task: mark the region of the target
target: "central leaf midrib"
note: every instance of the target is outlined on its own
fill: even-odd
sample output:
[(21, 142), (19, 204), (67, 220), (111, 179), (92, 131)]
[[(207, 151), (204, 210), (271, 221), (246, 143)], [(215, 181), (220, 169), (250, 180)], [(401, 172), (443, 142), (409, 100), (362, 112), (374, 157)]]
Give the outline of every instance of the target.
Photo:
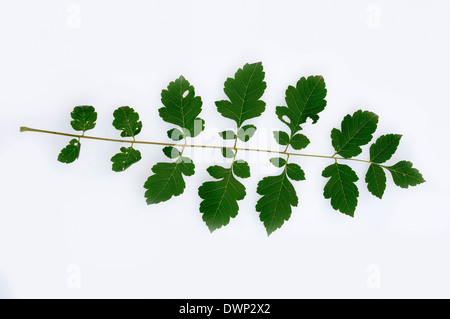
[(241, 127), (242, 123), (242, 118), (243, 110), (245, 102), (246, 96), (248, 93), (248, 88), (252, 78), (255, 72), (256, 68), (258, 64), (255, 64), (255, 65), (247, 83), (245, 89), (243, 97), (241, 98), (242, 100), (242, 104), (240, 110), (240, 114), (238, 118), (239, 123), (238, 124), (238, 129)]
[(410, 174), (401, 172), (391, 168), (392, 167), (384, 167), (386, 168), (392, 172), (396, 173), (397, 174), (403, 176), (401, 177), (405, 177), (407, 176), (420, 182), (422, 181), (422, 180), (415, 176), (411, 175)]
[(130, 121), (128, 117), (127, 116), (127, 112), (126, 114), (125, 109), (122, 109), (122, 111), (124, 115), (126, 124), (128, 127), (129, 131), (131, 135), (131, 137), (134, 137), (134, 131), (132, 130)]
[(183, 100), (182, 84), (182, 80), (180, 80), (179, 92), (180, 96), (180, 104), (182, 119), (182, 124), (183, 124), (182, 128), (186, 128), (185, 125), (184, 111)]
[(336, 164), (336, 168), (338, 176), (339, 181), (341, 186), (342, 192), (346, 206), (347, 206), (349, 213), (350, 211), (350, 207), (348, 202), (347, 197), (345, 193), (345, 188), (343, 184), (343, 179), (342, 181), (341, 175), (340, 173), (338, 164)]
[(380, 186), (379, 188), (378, 178), (376, 173), (374, 164), (371, 164), (369, 168), (370, 169), (372, 169), (375, 181), (376, 187), (378, 191), (379, 194), (381, 191)]
[[(222, 202), (225, 196), (226, 191), (229, 183), (232, 172), (232, 168), (234, 163), (234, 161), (229, 171), (226, 182), (225, 186), (224, 186), (222, 195), (215, 211), (214, 210), (213, 219), (212, 217), (213, 224), (215, 224), (217, 215), (217, 211), (218, 212)], [(231, 217), (231, 214), (230, 215)]]
[(280, 188), (278, 192), (278, 195), (276, 201), (276, 206), (274, 210), (272, 210), (272, 218), (270, 224), (270, 228), (273, 228), (274, 218), (275, 220), (275, 214), (277, 211), (278, 206), (279, 202), (279, 199), (281, 195), (281, 189), (282, 191), (284, 181), (286, 177), (286, 167), (288, 166), (285, 166), (285, 169), (282, 174), (282, 180), (281, 178)]
[(169, 177), (166, 181), (164, 185), (161, 189), (159, 193), (157, 194), (156, 198), (158, 198), (163, 191), (167, 186), (170, 180), (174, 174), (174, 173), (177, 169), (177, 167), (179, 163), (174, 162), (175, 166), (173, 168), (172, 172)]
[[(321, 80), (317, 81), (311, 91), (304, 104), (303, 108), (300, 112), (300, 116), (298, 118), (296, 122), (296, 126), (294, 127), (298, 127), (300, 123), (300, 120), (306, 107), (306, 106), (311, 98), (312, 95), (320, 81)], [(295, 102), (296, 106), (298, 107), (297, 103)], [(293, 88), (296, 89), (296, 87)], [(295, 101), (295, 99), (293, 100)]]
[(376, 161), (376, 158), (380, 156), (381, 153), (385, 151), (388, 147), (397, 141), (397, 139), (393, 139), (395, 140), (390, 141), (386, 146), (379, 151), (377, 155), (375, 155), (373, 159), (370, 160), (377, 163), (380, 161)]

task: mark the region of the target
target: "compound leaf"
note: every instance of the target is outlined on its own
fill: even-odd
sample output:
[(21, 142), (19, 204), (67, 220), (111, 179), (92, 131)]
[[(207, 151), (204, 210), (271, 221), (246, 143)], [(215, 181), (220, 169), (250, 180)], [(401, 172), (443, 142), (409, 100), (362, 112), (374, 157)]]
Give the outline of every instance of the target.
[(203, 215), (202, 218), (211, 232), (226, 225), (230, 222), (230, 219), (236, 217), (239, 209), (237, 201), (241, 200), (245, 197), (246, 193), (244, 185), (237, 180), (233, 174), (233, 167), (227, 168), (215, 165), (217, 166), (212, 166), (207, 169), (208, 173), (214, 178), (219, 179), (218, 181), (209, 181), (204, 183), (199, 187), (198, 194), (203, 200), (200, 205), (200, 211)]
[(93, 106), (76, 106), (72, 112), (71, 111), (71, 116), (73, 120), (70, 123), (73, 129), (77, 131), (81, 131), (85, 132), (86, 131), (94, 128), (96, 124), (95, 122), (97, 119), (97, 114)]
[(116, 154), (111, 158), (112, 164), (112, 170), (116, 172), (120, 172), (123, 171), (129, 167), (133, 164), (137, 162), (141, 159), (141, 155), (140, 151), (137, 150), (132, 147), (121, 147), (120, 150), (121, 152)]
[(141, 131), (142, 127), (142, 123), (139, 119), (138, 113), (134, 111), (134, 109), (128, 106), (122, 106), (115, 110), (113, 114), (114, 119), (112, 125), (117, 129), (122, 131), (121, 134), (122, 137), (133, 137)]
[(234, 120), (236, 123), (238, 128), (240, 128), (243, 122), (249, 119), (260, 116), (265, 111), (265, 102), (260, 100), (266, 88), (266, 84), (264, 81), (265, 72), (264, 74), (262, 63), (258, 62), (259, 63), (245, 64), (243, 68), (238, 70), (235, 74), (234, 78), (227, 78), (224, 85), (224, 92), (230, 100), (223, 100), (215, 102), (218, 112), (225, 117)]
[(371, 164), (369, 167), (365, 177), (365, 180), (367, 184), (367, 187), (370, 193), (371, 193), (375, 196), (381, 199), (384, 193), (386, 186), (386, 175), (384, 171), (380, 166), (375, 164)]
[(259, 217), (264, 224), (268, 235), (269, 235), (284, 224), (285, 221), (289, 220), (292, 210), (292, 206), (298, 206), (298, 197), (292, 184), (287, 177), (287, 170), (285, 169), (280, 175), (264, 177), (258, 184), (257, 189), (257, 193), (262, 196), (258, 201), (256, 207), (256, 211), (260, 213)]
[(370, 150), (370, 161), (377, 163), (383, 163), (390, 159), (397, 149), (402, 135), (396, 134), (388, 134), (379, 137), (376, 142), (371, 145)]
[(172, 82), (171, 81), (166, 89), (161, 91), (161, 101), (164, 106), (158, 110), (160, 117), (165, 121), (177, 125), (182, 129), (186, 130), (189, 136), (193, 137), (199, 134), (204, 128), (204, 121), (197, 116), (201, 113), (202, 102), (201, 97), (195, 95), (194, 87), (181, 75), (179, 78)]
[(331, 204), (334, 209), (340, 211), (340, 212), (353, 217), (357, 204), (357, 199), (359, 195), (358, 189), (355, 183), (358, 179), (356, 174), (349, 166), (335, 163), (325, 168), (322, 173), (322, 176), (329, 179), (325, 186), (323, 195), (327, 199), (331, 198)]
[(417, 169), (412, 167), (412, 163), (408, 161), (401, 161), (390, 167), (384, 167), (390, 171), (394, 182), (398, 186), (403, 188), (407, 188), (410, 186), (415, 186), (424, 182), (425, 181), (421, 173)]
[(307, 118), (311, 118), (314, 124), (319, 118), (318, 114), (323, 111), (326, 105), (326, 101), (325, 99), (327, 92), (324, 80), (322, 76), (310, 76), (307, 78), (303, 77), (299, 79), (295, 86), (289, 86), (286, 91), (286, 95), (285, 99), (287, 106), (276, 106), (276, 113), (279, 119), (289, 127), (291, 131), (291, 136), (302, 129), (300, 125), (306, 122)]
[(378, 116), (372, 112), (359, 110), (352, 115), (346, 115), (341, 124), (341, 130), (334, 128), (331, 133), (332, 144), (337, 154), (338, 154), (345, 158), (350, 158), (359, 154), (362, 152), (361, 146), (369, 143), (372, 138), (372, 134), (376, 131), (378, 120)]
[(61, 162), (66, 164), (74, 162), (79, 156), (81, 144), (77, 139), (72, 139), (66, 147), (62, 149), (57, 159)]
[(186, 185), (183, 176), (190, 176), (194, 174), (195, 170), (195, 166), (190, 158), (184, 157), (180, 157), (174, 162), (168, 163), (162, 162), (155, 164), (152, 168), (153, 175), (148, 178), (143, 187), (146, 189), (145, 196), (147, 204), (154, 204), (168, 200), (174, 196), (177, 196), (183, 193)]

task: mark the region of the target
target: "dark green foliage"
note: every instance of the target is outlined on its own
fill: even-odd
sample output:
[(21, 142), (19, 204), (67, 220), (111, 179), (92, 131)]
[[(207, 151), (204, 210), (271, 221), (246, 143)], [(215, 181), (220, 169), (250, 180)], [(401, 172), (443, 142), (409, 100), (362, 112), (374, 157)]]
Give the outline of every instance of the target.
[(250, 167), (248, 163), (243, 160), (236, 160), (233, 164), (233, 173), (238, 177), (242, 178), (246, 178), (250, 177)]
[(78, 131), (82, 131), (84, 132), (91, 129), (95, 128), (97, 118), (97, 114), (93, 106), (76, 106), (71, 114), (72, 120), (70, 124), (74, 130)]
[(324, 80), (322, 76), (310, 76), (307, 78), (303, 77), (297, 82), (296, 86), (289, 86), (286, 91), (286, 95), (285, 99), (287, 106), (276, 106), (276, 113), (279, 119), (289, 127), (291, 131), (291, 136), (303, 128), (301, 126), (309, 118), (313, 119), (312, 120), (315, 124), (319, 118), (319, 113), (324, 110), (326, 103), (325, 99), (327, 92)]
[[(314, 125), (319, 118), (319, 113), (324, 110), (326, 103), (325, 97), (327, 92), (324, 80), (322, 76), (301, 77), (295, 86), (289, 86), (286, 91), (286, 95), (285, 99), (287, 106), (280, 106), (276, 107), (276, 114), (281, 121), (288, 126), (290, 130), (290, 134), (283, 131), (273, 131), (274, 137), (278, 144), (286, 146), (286, 151), (290, 145), (295, 151), (305, 148), (309, 145), (310, 141), (304, 134), (295, 134), (302, 129), (301, 125), (303, 125), (309, 117)], [(284, 167), (283, 173), (278, 176), (271, 176), (263, 178), (258, 184), (257, 193), (263, 196), (259, 199), (255, 209), (260, 212), (260, 220), (263, 221), (269, 235), (291, 217), (292, 206), (297, 206), (298, 202), (298, 198), (294, 188), (288, 178), (298, 181), (305, 179), (305, 174), (299, 165), (290, 163), (286, 160), (282, 158), (271, 158), (270, 162), (277, 167)]]
[(298, 206), (298, 198), (294, 188), (287, 176), (287, 171), (285, 168), (280, 175), (264, 177), (258, 184), (257, 193), (262, 196), (258, 201), (256, 207), (256, 211), (260, 213), (259, 217), (264, 224), (268, 235), (269, 235), (284, 224), (285, 221), (289, 220), (292, 210), (292, 206)]
[(330, 178), (326, 184), (324, 190), (324, 197), (327, 199), (331, 198), (331, 204), (333, 208), (343, 213), (353, 217), (357, 204), (357, 199), (359, 195), (359, 192), (355, 183), (358, 179), (356, 174), (349, 166), (335, 163), (325, 168), (322, 173), (322, 176), (326, 178)]
[(341, 130), (334, 128), (331, 133), (332, 144), (337, 154), (338, 154), (345, 158), (349, 158), (358, 155), (362, 152), (361, 146), (369, 143), (372, 138), (372, 134), (376, 131), (378, 120), (378, 116), (372, 112), (359, 110), (352, 115), (345, 116), (341, 124)]
[(74, 162), (79, 156), (81, 144), (77, 139), (72, 139), (66, 147), (62, 149), (57, 159), (61, 162), (66, 164)]
[(174, 159), (180, 156), (181, 154), (177, 148), (170, 146), (168, 146), (163, 148), (163, 152), (168, 158), (173, 159)]
[(139, 119), (139, 116), (137, 112), (135, 112), (133, 108), (126, 106), (122, 106), (115, 110), (113, 114), (114, 118), (113, 123), (112, 123), (115, 128), (122, 131), (121, 134), (122, 137), (135, 137), (141, 131), (142, 127), (142, 123)]
[(236, 217), (239, 209), (237, 201), (241, 200), (245, 197), (246, 193), (244, 185), (237, 180), (233, 174), (233, 167), (227, 168), (219, 166), (212, 166), (207, 169), (208, 173), (214, 178), (220, 180), (216, 181), (209, 181), (204, 183), (199, 187), (198, 194), (203, 199), (200, 205), (200, 211), (203, 215), (202, 217), (211, 232), (226, 225), (230, 222), (230, 219)]
[(137, 162), (141, 159), (141, 155), (140, 151), (137, 150), (132, 147), (121, 147), (120, 149), (120, 153), (118, 153), (111, 158), (112, 164), (112, 170), (116, 172), (120, 172), (123, 171), (129, 167), (133, 164)]
[(182, 76), (174, 81), (169, 83), (167, 89), (162, 91), (161, 96), (161, 100), (164, 106), (158, 110), (161, 118), (165, 121), (179, 126), (184, 131), (183, 135), (193, 137), (197, 136), (204, 128), (204, 121), (197, 116), (201, 113), (202, 101), (200, 97), (195, 95), (194, 87)]
[(237, 135), (237, 136), (241, 141), (246, 142), (253, 136), (256, 131), (256, 127), (255, 126), (250, 124), (251, 125), (246, 125), (239, 129)]
[(288, 134), (286, 132), (282, 131), (275, 131), (274, 130), (273, 135), (277, 143), (281, 145), (288, 145), (290, 140), (290, 138)]
[(233, 150), (229, 148), (224, 148), (226, 147), (222, 148), (222, 153), (223, 157), (228, 158), (233, 158), (235, 154)]
[(146, 189), (145, 196), (147, 204), (154, 204), (168, 200), (174, 196), (182, 194), (185, 188), (185, 182), (183, 176), (190, 176), (194, 174), (195, 167), (190, 158), (184, 157), (179, 157), (175, 162), (167, 163), (157, 163), (152, 168), (153, 175), (148, 178), (143, 187)]
[(286, 168), (288, 177), (293, 180), (298, 181), (305, 180), (305, 174), (304, 172), (298, 164), (292, 163), (288, 163)]
[(236, 135), (233, 131), (229, 130), (225, 130), (227, 131), (219, 132), (219, 135), (224, 139), (233, 139), (233, 141), (236, 137)]
[[(200, 97), (195, 95), (194, 87), (181, 75), (179, 78), (174, 81), (169, 83), (167, 89), (162, 91), (161, 96), (161, 100), (164, 106), (158, 110), (161, 118), (166, 122), (177, 125), (179, 128), (170, 129), (167, 133), (168, 137), (176, 141), (180, 140), (187, 137), (194, 137), (201, 133), (204, 129), (204, 120), (198, 117), (201, 111), (202, 101)], [(177, 158), (175, 162), (167, 163), (157, 163), (152, 168), (153, 175), (148, 178), (144, 185), (145, 190), (145, 197), (148, 204), (153, 204), (169, 200), (172, 196), (177, 196), (183, 193), (185, 188), (185, 182), (183, 176), (189, 176), (193, 175), (195, 166), (190, 158), (182, 156), (182, 152), (173, 147), (167, 147), (162, 150), (166, 156), (173, 159)]]
[[(134, 111), (134, 109), (128, 106), (122, 106), (115, 110), (113, 114), (114, 119), (112, 124), (117, 130), (121, 131), (121, 137), (132, 137), (134, 141), (136, 135), (139, 134), (142, 128), (142, 123), (139, 119), (138, 113)], [(111, 158), (112, 163), (112, 170), (116, 172), (121, 172), (128, 168), (133, 164), (138, 162), (141, 158), (141, 154), (140, 151), (134, 149), (132, 144), (129, 148), (123, 147), (120, 149), (120, 153), (118, 153)]]
[(286, 164), (286, 160), (284, 158), (278, 157), (274, 157), (269, 160), (274, 166), (279, 168), (285, 166)]
[(381, 199), (384, 193), (386, 186), (386, 175), (381, 166), (375, 164), (371, 164), (368, 169), (365, 179), (369, 192), (373, 194), (375, 196)]
[(370, 150), (370, 161), (377, 163), (383, 163), (390, 159), (397, 149), (399, 143), (402, 136), (398, 134), (387, 134), (379, 137), (375, 143), (371, 145)]
[(300, 150), (307, 147), (309, 145), (310, 141), (305, 135), (301, 134), (295, 134), (291, 139), (290, 144), (294, 150)]
[(403, 188), (407, 188), (410, 186), (414, 186), (426, 182), (421, 174), (417, 169), (412, 167), (412, 163), (408, 161), (401, 161), (392, 166), (386, 167), (391, 173), (394, 183), (398, 186)]
[(86, 136), (85, 132), (96, 126), (97, 114), (93, 106), (76, 106), (71, 113), (71, 125), (74, 130), (83, 132), (79, 134), (62, 133), (21, 127), (21, 132), (30, 131), (50, 133), (74, 137), (58, 156), (58, 161), (71, 164), (79, 157), (81, 145), (79, 139), (84, 138), (130, 143), (129, 147), (121, 147), (120, 152), (111, 158), (113, 172), (123, 171), (141, 159), (141, 153), (133, 147), (138, 144), (164, 145), (163, 152), (173, 162), (160, 162), (152, 166), (152, 173), (144, 184), (146, 203), (151, 204), (163, 202), (183, 193), (186, 187), (184, 177), (195, 174), (195, 166), (191, 159), (182, 155), (187, 147), (220, 149), (223, 156), (231, 159), (231, 166), (227, 168), (217, 165), (211, 166), (206, 170), (214, 180), (203, 183), (198, 190), (201, 201), (199, 210), (205, 223), (211, 232), (226, 225), (237, 216), (239, 209), (238, 202), (246, 197), (246, 189), (239, 179), (250, 178), (250, 166), (245, 160), (235, 158), (243, 157), (239, 151), (254, 151), (280, 155), (270, 158), (270, 162), (282, 172), (277, 175), (264, 177), (259, 182), (256, 190), (260, 197), (255, 208), (269, 236), (291, 218), (292, 208), (298, 206), (299, 198), (291, 181), (305, 181), (305, 173), (299, 164), (288, 162), (294, 156), (304, 156), (327, 159), (335, 162), (323, 169), (322, 176), (327, 178), (323, 193), (324, 197), (330, 200), (332, 208), (353, 217), (358, 203), (359, 191), (357, 187), (358, 176), (350, 166), (340, 163), (345, 160), (364, 162), (369, 165), (365, 178), (369, 192), (379, 198), (383, 197), (387, 185), (386, 170), (390, 171), (394, 183), (401, 188), (408, 188), (425, 182), (424, 178), (411, 162), (403, 160), (390, 166), (384, 163), (392, 158), (398, 147), (402, 136), (398, 134), (381, 135), (370, 147), (370, 160), (351, 158), (362, 153), (362, 147), (371, 141), (378, 125), (378, 117), (375, 113), (359, 110), (344, 117), (339, 129), (335, 128), (331, 130), (331, 143), (335, 152), (332, 156), (291, 152), (288, 147), (298, 151), (306, 148), (311, 142), (306, 135), (299, 133), (307, 122), (316, 123), (327, 104), (326, 98), (327, 90), (322, 76), (301, 77), (294, 86), (288, 86), (285, 92), (286, 106), (277, 106), (275, 112), (279, 120), (289, 128), (289, 132), (274, 130), (273, 135), (278, 144), (286, 147), (281, 151), (236, 146), (239, 141), (247, 143), (258, 128), (252, 124), (244, 125), (245, 121), (258, 117), (265, 111), (266, 103), (261, 100), (266, 88), (265, 75), (262, 62), (245, 65), (236, 72), (233, 78), (227, 78), (224, 84), (224, 91), (228, 99), (215, 102), (218, 112), (223, 116), (236, 122), (236, 129), (218, 133), (224, 140), (234, 140), (234, 147), (193, 144), (187, 138), (194, 138), (205, 129), (205, 121), (199, 117), (202, 109), (202, 99), (195, 95), (195, 88), (182, 76), (171, 82), (160, 94), (163, 107), (159, 108), (159, 115), (164, 121), (178, 126), (167, 130), (167, 136), (174, 141), (182, 141), (179, 148), (173, 143), (135, 141), (135, 136), (141, 132), (142, 124), (136, 111), (128, 106), (122, 106), (114, 111), (112, 124), (126, 140)]
[(183, 139), (184, 138), (184, 134), (179, 129), (175, 128), (174, 128), (167, 131), (167, 136), (171, 139), (175, 141), (179, 141)]
[(224, 92), (230, 100), (223, 100), (215, 102), (218, 112), (225, 117), (233, 120), (236, 122), (238, 129), (247, 120), (260, 116), (265, 111), (265, 102), (260, 100), (266, 88), (262, 63), (258, 62), (259, 63), (245, 64), (243, 68), (238, 70), (235, 74), (234, 78), (229, 78), (225, 81), (224, 88)]

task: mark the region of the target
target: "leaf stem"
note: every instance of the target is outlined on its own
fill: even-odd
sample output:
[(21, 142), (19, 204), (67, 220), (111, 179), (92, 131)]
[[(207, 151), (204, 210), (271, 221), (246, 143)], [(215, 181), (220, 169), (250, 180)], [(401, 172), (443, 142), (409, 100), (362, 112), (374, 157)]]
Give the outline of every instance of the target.
[[(135, 140), (131, 142), (134, 144), (158, 145), (161, 146), (182, 146), (184, 151), (184, 147), (197, 148), (220, 149), (225, 148), (235, 150), (235, 154), (238, 151), (263, 152), (269, 153), (284, 154), (288, 156), (293, 156), (310, 157), (340, 160), (356, 161), (380, 165), (370, 161), (360, 159), (352, 158), (348, 158), (336, 157), (335, 155), (331, 156), (313, 154), (295, 153), (283, 151), (271, 150), (266, 149), (244, 148), (233, 146), (232, 147), (211, 145), (205, 145), (187, 144), (186, 142), (183, 144), (160, 142), (148, 141), (143, 141)], [(20, 132), (34, 132), (79, 138), (112, 142), (125, 143), (130, 143), (130, 140), (107, 138), (92, 136), (59, 132), (32, 128), (22, 126), (20, 128)]]

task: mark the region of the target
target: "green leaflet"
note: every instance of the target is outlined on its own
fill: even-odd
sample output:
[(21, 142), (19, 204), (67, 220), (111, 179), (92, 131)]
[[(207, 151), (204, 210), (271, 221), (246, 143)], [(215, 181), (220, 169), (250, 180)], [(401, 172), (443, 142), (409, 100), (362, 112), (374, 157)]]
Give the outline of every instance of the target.
[(121, 147), (120, 149), (120, 153), (118, 153), (111, 158), (112, 164), (112, 170), (116, 172), (120, 172), (123, 171), (128, 168), (133, 164), (137, 162), (141, 159), (141, 153), (137, 150), (132, 147)]
[(229, 148), (223, 147), (222, 149), (222, 153), (223, 157), (228, 158), (233, 158), (235, 154), (233, 150)]
[(272, 159), (271, 157), (269, 161), (276, 167), (281, 168), (279, 167), (284, 167), (286, 164), (286, 160), (284, 158), (278, 157), (273, 157)]
[(97, 114), (93, 106), (76, 106), (72, 112), (71, 111), (71, 116), (73, 120), (70, 123), (73, 129), (77, 131), (81, 131), (85, 132), (86, 131), (94, 128), (96, 123), (97, 118)]
[(253, 136), (256, 131), (257, 128), (253, 125), (249, 124), (251, 125), (246, 125), (239, 129), (237, 135), (238, 138), (243, 142), (247, 142)]
[(168, 158), (173, 159), (174, 159), (180, 156), (181, 154), (177, 148), (170, 146), (168, 146), (163, 148), (163, 152)]
[(292, 210), (292, 206), (298, 206), (298, 198), (294, 188), (287, 176), (287, 171), (285, 168), (280, 175), (264, 177), (258, 184), (257, 193), (262, 196), (258, 201), (256, 207), (256, 211), (260, 213), (259, 218), (264, 223), (268, 236), (283, 225), (285, 221), (289, 220)]
[(372, 112), (359, 110), (352, 115), (345, 116), (341, 124), (341, 130), (334, 128), (331, 133), (332, 144), (337, 154), (338, 154), (345, 158), (350, 158), (359, 154), (362, 152), (361, 146), (369, 143), (372, 138), (372, 134), (376, 131), (378, 120), (378, 116)]
[(388, 134), (379, 137), (376, 142), (371, 145), (370, 150), (370, 161), (377, 163), (383, 163), (390, 159), (397, 149), (402, 135), (396, 134)]
[(386, 175), (382, 167), (376, 164), (371, 164), (368, 169), (367, 174), (366, 172), (365, 182), (367, 183), (367, 187), (370, 193), (371, 193), (375, 196), (381, 199), (384, 193), (386, 186)]
[(113, 114), (114, 119), (112, 123), (115, 128), (122, 131), (121, 134), (122, 137), (135, 137), (141, 131), (142, 127), (142, 123), (139, 119), (138, 113), (134, 111), (134, 109), (128, 106), (122, 106), (115, 110)]
[[(397, 149), (399, 143), (402, 136), (398, 134), (388, 134), (379, 137), (376, 142), (371, 145), (370, 150), (370, 161), (374, 163), (383, 163), (390, 159)], [(381, 199), (383, 195), (386, 188), (386, 175), (381, 165), (371, 164), (368, 169), (365, 179), (369, 192), (375, 196)]]
[(260, 100), (266, 88), (262, 63), (258, 62), (259, 63), (245, 64), (243, 68), (238, 70), (235, 74), (234, 78), (229, 78), (225, 81), (224, 88), (224, 92), (230, 100), (223, 100), (215, 102), (218, 112), (225, 117), (234, 120), (236, 123), (239, 129), (244, 121), (260, 116), (265, 111), (265, 102)]
[[(165, 121), (179, 126), (184, 131), (183, 136), (195, 137), (204, 130), (204, 120), (197, 118), (201, 111), (202, 103), (201, 97), (195, 95), (194, 87), (182, 76), (174, 81), (169, 83), (167, 90), (162, 90), (161, 95), (161, 100), (164, 106), (158, 110), (161, 118)], [(171, 138), (171, 134), (168, 133)]]
[(248, 163), (246, 161), (242, 160), (236, 160), (233, 165), (233, 173), (237, 176), (241, 178), (246, 178), (250, 177), (250, 167)]
[(412, 163), (408, 161), (401, 161), (390, 167), (384, 167), (390, 171), (394, 182), (398, 186), (403, 188), (407, 188), (410, 186), (415, 186), (424, 182), (426, 182), (421, 174), (417, 169), (412, 167)]
[(175, 128), (168, 130), (167, 132), (167, 136), (171, 139), (175, 141), (179, 141), (183, 139), (184, 135), (181, 131)]
[(81, 144), (77, 139), (72, 139), (66, 147), (62, 149), (59, 155), (58, 156), (57, 160), (63, 163), (69, 164), (70, 163), (74, 162), (79, 156)]
[[(84, 132), (94, 128), (96, 124), (97, 114), (93, 106), (76, 106), (71, 113), (72, 120), (70, 123), (73, 129), (77, 131), (82, 131), (84, 136)], [(57, 158), (60, 162), (68, 164), (73, 162), (78, 159), (81, 147), (80, 141), (76, 139), (72, 139), (66, 147), (62, 149)]]
[(298, 164), (293, 163), (289, 163), (286, 168), (287, 174), (290, 179), (297, 181), (305, 180), (305, 174), (304, 172)]
[[(121, 106), (113, 112), (114, 121), (113, 119), (112, 125), (118, 130), (122, 131), (121, 134), (122, 137), (133, 137), (133, 141), (136, 135), (139, 134), (142, 128), (142, 123), (139, 119), (138, 113), (132, 108), (128, 106)], [(112, 164), (112, 170), (116, 172), (120, 172), (125, 170), (131, 166), (132, 164), (136, 163), (141, 159), (141, 155), (140, 151), (134, 149), (132, 144), (129, 148), (121, 147), (120, 152), (115, 155), (111, 158)]]
[(286, 132), (282, 131), (275, 131), (274, 130), (273, 135), (277, 143), (284, 146), (289, 144), (290, 137), (289, 136)]
[(313, 120), (313, 124), (316, 123), (319, 118), (318, 114), (323, 111), (326, 105), (326, 101), (325, 99), (327, 92), (324, 80), (322, 76), (310, 76), (307, 78), (303, 77), (297, 82), (296, 86), (289, 86), (286, 91), (286, 95), (285, 99), (287, 106), (276, 106), (276, 113), (279, 119), (289, 127), (291, 131), (291, 136), (302, 129), (300, 125), (306, 122), (307, 118), (311, 118)]
[(190, 158), (184, 157), (179, 157), (175, 162), (167, 163), (162, 162), (155, 164), (152, 168), (153, 175), (150, 176), (144, 184), (144, 188), (146, 189), (145, 196), (147, 204), (154, 204), (168, 200), (174, 196), (182, 194), (186, 186), (184, 181), (183, 176), (192, 176), (195, 172), (195, 166)]
[[(219, 166), (210, 166), (207, 170), (212, 177), (220, 180), (216, 181), (209, 181), (204, 183), (199, 187), (198, 194), (203, 200), (200, 205), (200, 211), (203, 215), (202, 218), (211, 232), (228, 224), (231, 218), (236, 218), (239, 208), (237, 201), (241, 200), (245, 197), (246, 193), (244, 185), (237, 180), (233, 174), (233, 168), (236, 162), (234, 162), (231, 168), (226, 168)], [(241, 166), (238, 170), (239, 171), (243, 170)]]
[[(235, 144), (239, 138), (242, 142), (247, 142), (255, 132), (256, 127), (252, 125), (246, 125), (241, 128), (242, 124), (247, 120), (260, 116), (265, 111), (265, 102), (260, 100), (266, 88), (262, 63), (247, 64), (236, 72), (234, 78), (228, 78), (225, 82), (224, 87), (224, 91), (229, 100), (216, 101), (216, 106), (218, 111), (222, 116), (234, 120), (237, 126), (236, 133), (228, 131), (220, 133), (221, 137), (225, 139), (231, 137), (235, 138)], [(239, 209), (237, 201), (242, 199), (246, 196), (245, 187), (234, 177), (233, 172), (237, 177), (245, 178), (250, 176), (250, 169), (247, 163), (243, 161), (234, 161), (230, 168), (226, 168), (219, 166), (212, 166), (208, 168), (208, 173), (214, 178), (220, 180), (206, 182), (199, 187), (199, 195), (203, 200), (200, 205), (200, 211), (203, 215), (202, 217), (211, 232), (229, 223), (230, 219), (236, 217)], [(222, 148), (222, 155), (227, 158), (233, 158), (237, 155), (231, 148)]]
[(234, 139), (236, 138), (236, 134), (232, 131), (231, 130), (227, 130), (225, 131), (219, 132), (219, 134), (222, 138), (226, 140), (231, 139), (235, 140)]
[[(274, 137), (278, 144), (286, 146), (286, 151), (290, 144), (294, 149), (299, 150), (305, 148), (311, 142), (304, 134), (295, 134), (302, 129), (301, 125), (311, 118), (314, 124), (319, 118), (319, 113), (324, 110), (326, 103), (325, 97), (327, 92), (324, 80), (322, 76), (301, 77), (295, 87), (290, 85), (287, 89), (285, 98), (287, 106), (276, 106), (276, 113), (279, 119), (290, 128), (290, 135), (283, 131), (273, 131)], [(258, 184), (257, 194), (263, 195), (257, 203), (256, 210), (260, 212), (260, 218), (263, 222), (269, 235), (275, 230), (283, 225), (284, 221), (288, 220), (291, 214), (291, 206), (297, 206), (298, 200), (295, 190), (287, 177), (296, 180), (305, 180), (305, 174), (299, 165), (295, 164), (287, 163), (287, 159), (279, 158), (271, 158), (270, 162), (277, 167), (286, 167), (280, 176), (271, 176), (263, 178)]]
[(309, 145), (310, 141), (305, 135), (301, 134), (295, 134), (291, 139), (290, 144), (294, 150), (300, 150), (307, 147)]
[(358, 179), (356, 174), (349, 166), (336, 163), (325, 168), (322, 173), (322, 176), (329, 179), (324, 188), (324, 192), (323, 194), (326, 199), (331, 199), (331, 204), (334, 209), (353, 217), (357, 204), (357, 199), (359, 195), (358, 187), (354, 184)]

